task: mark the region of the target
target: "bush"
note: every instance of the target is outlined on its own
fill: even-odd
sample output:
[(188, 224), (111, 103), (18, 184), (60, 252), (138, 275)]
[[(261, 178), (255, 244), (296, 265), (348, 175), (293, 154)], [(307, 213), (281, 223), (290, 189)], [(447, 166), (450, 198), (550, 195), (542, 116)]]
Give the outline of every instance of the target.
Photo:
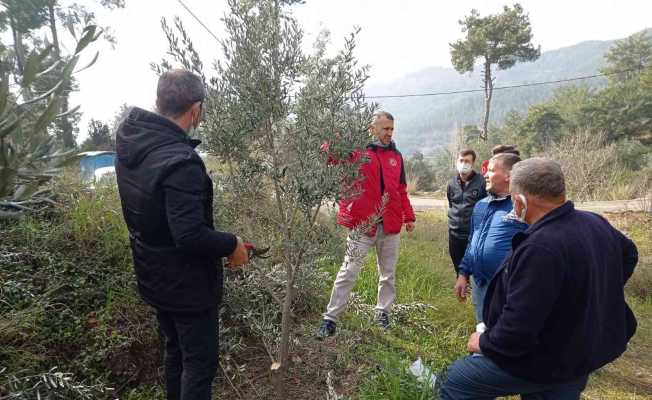
[(652, 300), (652, 263), (649, 257), (640, 259), (634, 273), (628, 282), (626, 288), (626, 292), (638, 298), (643, 301), (648, 301)]
[(408, 192), (412, 194), (418, 191), (431, 191), (434, 189), (434, 185), (435, 172), (433, 167), (424, 157), (422, 153), (417, 152), (405, 161), (405, 168), (408, 188)]
[(41, 376), (55, 366), (74, 375), (78, 381), (115, 383), (120, 391), (139, 382), (156, 382), (160, 355), (153, 315), (140, 300), (136, 291), (126, 228), (123, 222), (116, 189), (111, 186), (92, 192), (68, 182), (54, 188), (64, 205), (46, 214), (25, 217), (2, 225), (3, 240), (0, 246), (0, 323), (0, 336), (0, 363), (6, 367), (8, 376)]
[[(442, 190), (445, 194), (448, 183), (456, 173), (452, 161), (454, 158), (450, 151), (446, 150), (440, 150), (434, 154), (431, 162), (434, 173), (433, 182), (433, 186), (434, 190)], [(476, 165), (478, 162), (476, 159)]]
[(565, 136), (563, 140), (550, 146), (544, 155), (559, 162), (565, 175), (566, 181), (566, 188), (568, 197), (577, 201), (620, 199), (636, 197), (637, 193), (643, 190), (638, 186), (642, 183), (645, 187), (649, 184), (648, 177), (642, 180), (622, 162), (618, 150), (618, 146), (614, 143), (608, 143), (605, 134), (587, 129), (581, 129), (570, 135)]

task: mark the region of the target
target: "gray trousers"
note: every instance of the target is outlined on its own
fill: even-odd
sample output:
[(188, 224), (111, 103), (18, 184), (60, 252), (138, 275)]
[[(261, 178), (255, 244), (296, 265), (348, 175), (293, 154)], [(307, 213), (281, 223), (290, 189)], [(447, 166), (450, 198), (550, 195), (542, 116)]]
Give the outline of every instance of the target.
[(323, 316), (326, 319), (336, 322), (338, 316), (345, 308), (368, 251), (375, 245), (378, 261), (377, 266), (379, 275), (378, 296), (376, 310), (389, 313), (395, 298), (395, 273), (400, 244), (400, 234), (386, 234), (383, 229), (382, 224), (378, 224), (375, 236), (371, 237), (364, 234), (350, 234), (347, 240), (347, 248), (344, 260), (335, 280), (328, 305)]

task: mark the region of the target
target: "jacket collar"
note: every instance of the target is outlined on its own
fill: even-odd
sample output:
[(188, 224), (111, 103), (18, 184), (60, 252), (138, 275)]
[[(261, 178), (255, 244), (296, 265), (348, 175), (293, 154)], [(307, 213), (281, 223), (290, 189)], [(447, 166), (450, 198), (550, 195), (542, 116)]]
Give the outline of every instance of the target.
[(511, 196), (512, 195), (508, 194), (502, 196), (496, 195), (492, 193), (488, 193), (487, 195), (489, 202), (501, 201), (508, 200), (508, 198), (511, 202)]
[(561, 206), (551, 211), (545, 215), (538, 221), (532, 225), (529, 226), (525, 231), (517, 233), (512, 240), (512, 245), (514, 249), (519, 245), (530, 236), (530, 235), (539, 230), (544, 226), (553, 221), (558, 219), (571, 213), (575, 211), (574, 205), (572, 201), (568, 201)]
[(461, 187), (464, 184), (468, 185), (469, 184), (475, 179), (477, 174), (475, 170), (472, 170), (469, 175), (469, 179), (464, 182), (463, 182), (461, 177), (459, 173), (457, 173), (456, 178), (456, 180)]
[(137, 165), (145, 159), (148, 154), (159, 147), (171, 145), (177, 143), (183, 143), (194, 148), (201, 142), (190, 138), (184, 130), (171, 120), (160, 115), (140, 108), (135, 107), (130, 110), (128, 115), (120, 125), (116, 134), (116, 140), (117, 156), (120, 161), (130, 168)]
[(202, 141), (198, 139), (193, 139), (186, 136), (187, 143), (193, 148), (196, 148), (198, 145), (202, 143)]
[(381, 149), (397, 151), (396, 143), (392, 140), (389, 145), (385, 146), (379, 146), (379, 145), (375, 143), (371, 143), (367, 145), (367, 148), (372, 150), (373, 151), (378, 151), (376, 150)]

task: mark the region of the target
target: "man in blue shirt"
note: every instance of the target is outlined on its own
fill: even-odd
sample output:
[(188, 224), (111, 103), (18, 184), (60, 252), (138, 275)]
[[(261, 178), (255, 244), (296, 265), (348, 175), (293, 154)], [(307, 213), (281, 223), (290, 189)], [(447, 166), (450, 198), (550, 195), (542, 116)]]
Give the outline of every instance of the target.
[(473, 275), (472, 290), (472, 296), (475, 307), (477, 321), (482, 323), (482, 311), (487, 285), (511, 248), (511, 239), (517, 233), (526, 229), (527, 225), (516, 218), (513, 212), (513, 206), (509, 191), (511, 172), (512, 166), (521, 160), (516, 154), (502, 153), (494, 156), (489, 161), (486, 179), (488, 196), (476, 203), (471, 219), (470, 235), (469, 244), (459, 268), (459, 276), (455, 286), (455, 291), (458, 298), (462, 302), (466, 300), (469, 277)]

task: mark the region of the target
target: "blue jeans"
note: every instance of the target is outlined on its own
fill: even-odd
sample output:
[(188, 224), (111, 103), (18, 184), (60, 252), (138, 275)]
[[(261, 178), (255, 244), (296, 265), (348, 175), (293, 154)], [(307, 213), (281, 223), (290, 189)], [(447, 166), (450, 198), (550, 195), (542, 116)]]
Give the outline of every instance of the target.
[(573, 381), (559, 384), (541, 384), (529, 382), (513, 376), (500, 368), (487, 357), (480, 355), (475, 355), (459, 359), (449, 368), (446, 379), (440, 390), (440, 400), (492, 400), (498, 397), (520, 394), (522, 400), (579, 400), (588, 380), (588, 374)]
[(478, 323), (483, 321), (482, 315), (484, 302), (488, 286), (488, 284), (486, 281), (483, 285), (479, 285), (473, 276), (471, 285), (472, 287), (472, 300), (475, 307), (476, 320)]

